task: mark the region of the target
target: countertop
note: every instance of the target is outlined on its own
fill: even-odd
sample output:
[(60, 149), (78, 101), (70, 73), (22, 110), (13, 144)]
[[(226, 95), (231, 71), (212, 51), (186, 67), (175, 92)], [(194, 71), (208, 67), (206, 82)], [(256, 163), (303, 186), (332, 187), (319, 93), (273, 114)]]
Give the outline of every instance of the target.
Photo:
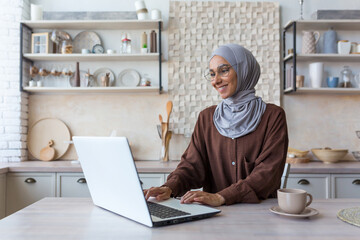
[(16, 239), (29, 240), (35, 239), (39, 240), (46, 239), (58, 240), (67, 239), (135, 239), (180, 240), (205, 239), (209, 240), (218, 239), (248, 239), (274, 239), (283, 240), (322, 239), (331, 240), (335, 239), (358, 240), (360, 228), (341, 221), (337, 217), (337, 212), (341, 209), (359, 206), (359, 199), (336, 199), (314, 200), (310, 207), (317, 209), (320, 214), (309, 218), (296, 218), (276, 215), (268, 210), (277, 204), (276, 199), (268, 199), (259, 204), (239, 204), (218, 207), (223, 212), (213, 217), (197, 221), (155, 228), (150, 228), (93, 205), (91, 199), (85, 198), (45, 198), (7, 217), (0, 221), (0, 235), (2, 240), (12, 240)]
[[(72, 161), (53, 161), (49, 162), (37, 161), (23, 161), (25, 162), (9, 163), (0, 163), (0, 173), (15, 172), (83, 172), (79, 163), (72, 163)], [(290, 173), (295, 174), (311, 174), (309, 173), (318, 174), (360, 174), (360, 161), (344, 161), (339, 163), (325, 164), (321, 162), (313, 162), (301, 164), (291, 164)], [(179, 162), (180, 161), (159, 162), (161, 161), (135, 161), (139, 173), (170, 173), (175, 169)]]

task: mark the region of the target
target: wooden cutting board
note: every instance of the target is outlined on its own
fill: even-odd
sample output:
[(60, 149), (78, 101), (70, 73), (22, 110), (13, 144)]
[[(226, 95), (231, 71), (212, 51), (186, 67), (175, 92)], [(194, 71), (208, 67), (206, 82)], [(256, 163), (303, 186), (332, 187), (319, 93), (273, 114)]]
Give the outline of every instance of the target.
[(43, 149), (40, 150), (40, 160), (45, 161), (50, 161), (54, 159), (55, 155), (55, 149), (51, 147), (53, 146), (51, 145), (55, 145), (54, 144), (53, 140), (51, 140), (48, 142), (48, 146), (43, 148)]
[(54, 148), (55, 152), (53, 160), (59, 159), (65, 154), (69, 147), (69, 143), (71, 139), (71, 135), (69, 130), (65, 123), (58, 119), (54, 118), (45, 118), (39, 120), (32, 125), (28, 133), (28, 139), (27, 141), (28, 149), (32, 156), (37, 159), (41, 159), (40, 154), (41, 150), (48, 145), (49, 139), (53, 140), (54, 144), (53, 148)]

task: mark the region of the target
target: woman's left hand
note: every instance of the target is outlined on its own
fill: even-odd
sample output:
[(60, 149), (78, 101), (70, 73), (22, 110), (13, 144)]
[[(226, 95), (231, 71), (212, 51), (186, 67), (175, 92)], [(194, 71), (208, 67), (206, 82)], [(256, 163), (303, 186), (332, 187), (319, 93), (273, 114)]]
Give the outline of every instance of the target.
[(216, 193), (214, 194), (201, 191), (188, 191), (181, 199), (181, 203), (191, 203), (195, 202), (212, 206), (214, 207), (223, 205), (225, 203), (225, 199), (220, 195)]

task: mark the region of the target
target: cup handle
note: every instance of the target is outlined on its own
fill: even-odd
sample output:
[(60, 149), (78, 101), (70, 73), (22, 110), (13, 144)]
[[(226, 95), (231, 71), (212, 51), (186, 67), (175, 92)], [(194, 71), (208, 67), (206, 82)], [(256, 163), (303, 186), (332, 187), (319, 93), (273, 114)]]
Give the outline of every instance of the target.
[(307, 207), (312, 203), (313, 198), (311, 194), (307, 193), (307, 195), (309, 198), (309, 199), (306, 204), (306, 208)]
[(315, 30), (314, 35), (317, 35), (317, 39), (315, 36), (316, 41), (315, 39), (315, 43), (316, 45), (320, 38), (320, 34), (317, 30), (316, 32)]

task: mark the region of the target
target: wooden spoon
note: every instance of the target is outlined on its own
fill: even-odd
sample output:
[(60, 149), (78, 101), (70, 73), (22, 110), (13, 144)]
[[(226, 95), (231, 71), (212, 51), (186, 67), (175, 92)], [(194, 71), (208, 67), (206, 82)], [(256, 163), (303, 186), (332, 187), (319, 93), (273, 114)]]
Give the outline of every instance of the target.
[(54, 143), (53, 140), (51, 140), (48, 142), (48, 146), (43, 148), (43, 149), (40, 150), (40, 160), (46, 161), (50, 161), (54, 159), (55, 155), (55, 149), (51, 147)]
[(166, 106), (167, 116), (167, 124), (169, 124), (170, 115), (173, 107), (173, 105), (172, 101), (168, 101)]

